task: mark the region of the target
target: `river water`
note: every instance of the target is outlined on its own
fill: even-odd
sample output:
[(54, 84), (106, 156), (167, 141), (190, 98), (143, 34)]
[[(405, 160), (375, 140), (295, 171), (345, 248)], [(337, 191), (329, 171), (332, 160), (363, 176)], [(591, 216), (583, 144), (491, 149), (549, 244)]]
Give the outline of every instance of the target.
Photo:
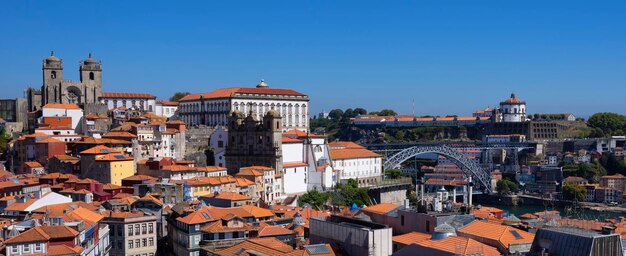
[(624, 214), (609, 212), (602, 212), (584, 209), (577, 209), (569, 212), (563, 207), (551, 206), (527, 205), (520, 205), (516, 206), (506, 205), (493, 205), (483, 204), (483, 206), (494, 207), (505, 211), (505, 215), (509, 214), (513, 214), (518, 217), (523, 214), (528, 213), (533, 213), (548, 210), (556, 210), (560, 212), (562, 217), (591, 220), (595, 219), (600, 220), (611, 219), (621, 217), (626, 217), (626, 215)]

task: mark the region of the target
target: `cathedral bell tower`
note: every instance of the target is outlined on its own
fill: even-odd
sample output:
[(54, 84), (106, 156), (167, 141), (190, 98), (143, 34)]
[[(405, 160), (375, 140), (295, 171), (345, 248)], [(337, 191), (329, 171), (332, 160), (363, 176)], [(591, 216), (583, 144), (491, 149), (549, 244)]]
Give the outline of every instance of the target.
[(87, 59), (81, 62), (80, 69), (80, 83), (84, 86), (83, 93), (85, 98), (85, 102), (98, 102), (98, 100), (101, 96), (102, 86), (102, 73), (101, 62), (93, 59), (90, 52)]
[(62, 60), (54, 56), (54, 51), (52, 51), (50, 56), (43, 61), (43, 70), (42, 101), (42, 105), (49, 103), (60, 102), (59, 100), (61, 96), (61, 82), (63, 79), (63, 65)]

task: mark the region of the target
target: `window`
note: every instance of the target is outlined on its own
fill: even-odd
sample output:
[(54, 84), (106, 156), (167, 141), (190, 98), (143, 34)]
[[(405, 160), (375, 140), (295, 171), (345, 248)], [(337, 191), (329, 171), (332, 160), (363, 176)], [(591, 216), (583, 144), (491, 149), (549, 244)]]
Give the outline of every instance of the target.
[(146, 224), (142, 224), (142, 234), (144, 234), (144, 236), (147, 232), (147, 225)]
[(52, 79), (56, 79), (56, 71), (52, 71), (51, 73), (51, 77)]
[(92, 72), (89, 73), (89, 78), (90, 80), (94, 80), (94, 73)]
[(130, 225), (128, 227), (128, 236), (132, 236), (133, 234), (133, 227), (134, 226)]
[(154, 238), (149, 238), (149, 244), (148, 242), (149, 246), (153, 246), (154, 244)]
[(135, 247), (138, 248), (140, 247), (140, 241), (141, 240), (137, 239), (135, 241)]
[(148, 239), (144, 238), (142, 240), (142, 246), (145, 247), (147, 246), (147, 240)]
[(404, 215), (401, 215), (401, 225), (404, 226), (405, 220), (405, 219)]
[(42, 249), (42, 244), (38, 243), (36, 244), (35, 245), (35, 252), (40, 252)]
[(123, 225), (119, 225), (117, 231), (117, 235), (119, 236), (123, 236), (123, 230), (124, 226)]
[(148, 227), (149, 234), (153, 234), (154, 232), (153, 228), (154, 224), (153, 223), (150, 223), (149, 222)]
[(19, 247), (15, 246), (10, 247), (13, 248), (10, 250), (14, 253), (12, 254), (18, 254), (18, 248)]
[(140, 226), (141, 225), (137, 224), (135, 226), (135, 235), (140, 235)]
[(117, 243), (117, 248), (119, 249), (123, 249), (122, 245), (122, 241), (120, 240), (118, 240)]
[(128, 249), (133, 249), (133, 241), (131, 240), (129, 240), (128, 245)]

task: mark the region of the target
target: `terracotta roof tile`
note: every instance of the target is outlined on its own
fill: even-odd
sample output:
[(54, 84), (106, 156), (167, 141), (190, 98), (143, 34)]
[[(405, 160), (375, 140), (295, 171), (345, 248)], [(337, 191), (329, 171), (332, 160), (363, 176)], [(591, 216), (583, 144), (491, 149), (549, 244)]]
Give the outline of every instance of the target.
[(205, 93), (189, 94), (182, 98), (179, 102), (192, 101), (203, 99), (210, 99), (229, 98), (233, 97), (237, 94), (250, 94), (273, 95), (277, 95), (300, 96), (307, 96), (294, 90), (288, 89), (259, 88), (223, 88), (211, 92)]
[(48, 241), (51, 237), (43, 231), (41, 227), (34, 227), (16, 236), (5, 241), (4, 244), (9, 245), (9, 244), (24, 243), (39, 242)]
[(376, 205), (370, 206), (360, 209), (360, 211), (378, 214), (386, 214), (400, 207), (399, 205), (387, 203), (381, 203)]
[(45, 105), (41, 108), (48, 108), (65, 109), (80, 109), (80, 107), (78, 105), (74, 104), (56, 104), (50, 103)]
[(117, 98), (138, 99), (156, 99), (156, 96), (149, 94), (145, 93), (141, 93), (113, 92), (102, 92), (102, 98)]
[[(508, 226), (501, 225), (482, 221), (474, 221), (459, 230), (457, 233), (464, 234), (470, 238), (474, 238), (489, 244), (496, 243), (497, 243), (504, 248), (509, 248), (510, 244), (528, 243), (532, 243), (534, 236), (533, 234)], [(520, 235), (519, 239), (515, 237), (512, 231), (514, 231)]]
[(121, 153), (120, 151), (113, 149), (110, 148), (102, 145), (97, 145), (99, 146), (96, 146), (86, 150), (80, 152), (81, 155), (103, 155), (113, 153)]
[(383, 157), (382, 156), (376, 153), (366, 149), (332, 149), (331, 148), (330, 153), (332, 160), (345, 159), (366, 158), (381, 157)]
[(280, 226), (268, 226), (261, 228), (258, 232), (258, 236), (262, 238), (263, 237), (281, 236), (286, 235), (290, 235), (294, 234), (294, 231), (288, 229)]

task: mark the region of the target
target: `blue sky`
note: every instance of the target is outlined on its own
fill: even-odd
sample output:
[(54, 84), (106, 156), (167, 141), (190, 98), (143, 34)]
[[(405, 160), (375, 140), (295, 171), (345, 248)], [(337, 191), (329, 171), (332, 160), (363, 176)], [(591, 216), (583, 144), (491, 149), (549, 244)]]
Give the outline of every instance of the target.
[(94, 57), (103, 61), (104, 91), (148, 92), (165, 99), (176, 91), (204, 92), (223, 87), (253, 86), (263, 77), (271, 87), (292, 88), (311, 96), (312, 113), (334, 108), (363, 107), (371, 111), (389, 107), (401, 113), (411, 113), (414, 99), (416, 114), (470, 114), (473, 110), (495, 105), (513, 92), (528, 103), (529, 112), (557, 113), (564, 112), (586, 115), (602, 111), (626, 113), (626, 1), (447, 1), (205, 1), (199, 2), (119, 1), (8, 1), (0, 9), (0, 98), (20, 97), (26, 85), (41, 86), (41, 61), (52, 50), (64, 60), (65, 78), (78, 80), (78, 62), (92, 52)]

